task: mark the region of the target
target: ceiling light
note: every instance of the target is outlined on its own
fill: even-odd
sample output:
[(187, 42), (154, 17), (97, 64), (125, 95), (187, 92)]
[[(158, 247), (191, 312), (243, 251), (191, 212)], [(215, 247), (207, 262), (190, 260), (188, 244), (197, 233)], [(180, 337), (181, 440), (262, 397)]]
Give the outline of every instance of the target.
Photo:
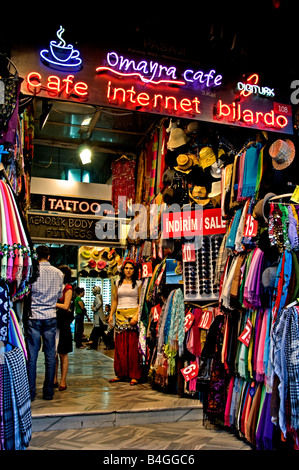
[(88, 118), (86, 118), (82, 121), (81, 126), (88, 126), (90, 123), (92, 118), (90, 117)]
[(91, 162), (91, 152), (90, 148), (85, 146), (80, 151), (79, 155), (83, 165), (87, 164)]

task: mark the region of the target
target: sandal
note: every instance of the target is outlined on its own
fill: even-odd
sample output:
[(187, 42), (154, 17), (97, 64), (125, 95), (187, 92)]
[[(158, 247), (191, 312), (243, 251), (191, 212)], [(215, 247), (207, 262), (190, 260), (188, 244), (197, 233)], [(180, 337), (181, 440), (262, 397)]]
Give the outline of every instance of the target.
[(121, 380), (121, 379), (117, 377), (112, 379), (111, 380), (110, 378), (109, 383), (120, 382)]
[(130, 383), (131, 386), (137, 385), (138, 383), (139, 382), (135, 379), (132, 379)]

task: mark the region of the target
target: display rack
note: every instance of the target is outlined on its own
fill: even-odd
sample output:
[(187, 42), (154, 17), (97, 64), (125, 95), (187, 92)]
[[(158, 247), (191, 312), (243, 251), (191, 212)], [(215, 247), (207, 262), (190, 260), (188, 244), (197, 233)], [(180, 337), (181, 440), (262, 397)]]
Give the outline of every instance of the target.
[(215, 269), (220, 247), (223, 239), (223, 235), (217, 234), (218, 235), (204, 236), (200, 247), (195, 250), (195, 261), (183, 262), (184, 288), (184, 299), (187, 301), (202, 301), (217, 300), (219, 297), (219, 285), (214, 283), (215, 275)]
[(85, 295), (83, 299), (89, 317), (93, 320), (93, 313), (91, 309), (94, 300), (94, 296), (92, 290), (94, 286), (101, 286), (101, 292), (103, 299), (103, 308), (107, 304), (111, 304), (111, 279), (109, 278), (104, 279), (87, 277), (81, 277), (79, 280), (79, 287), (83, 287), (85, 290)]

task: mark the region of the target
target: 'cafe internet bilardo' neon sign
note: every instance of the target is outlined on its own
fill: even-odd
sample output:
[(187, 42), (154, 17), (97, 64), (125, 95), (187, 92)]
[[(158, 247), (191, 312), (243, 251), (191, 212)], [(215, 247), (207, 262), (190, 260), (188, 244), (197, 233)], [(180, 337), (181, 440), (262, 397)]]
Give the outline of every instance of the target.
[[(26, 85), (29, 92), (35, 95), (46, 92), (51, 98), (74, 99), (81, 101), (87, 101), (91, 99), (89, 95), (98, 91), (98, 95), (92, 98), (96, 103), (99, 99), (103, 105), (105, 99), (109, 105), (150, 112), (163, 113), (210, 121), (227, 122), (235, 125), (257, 127), (281, 130), (289, 124), (288, 118), (290, 114), (273, 111), (250, 110), (249, 103), (230, 104), (226, 103), (225, 95), (216, 97), (215, 91), (219, 92), (223, 77), (213, 69), (206, 72), (189, 68), (181, 72), (173, 65), (167, 66), (152, 60), (138, 60), (126, 57), (115, 52), (108, 52), (101, 65), (95, 67), (93, 73), (94, 82), (90, 88), (87, 82), (76, 80), (74, 73), (82, 70), (83, 66), (79, 51), (75, 49), (71, 44), (67, 44), (62, 37), (64, 30), (61, 26), (57, 33), (57, 41), (50, 41), (49, 48), (40, 51), (40, 61), (50, 69), (56, 69), (59, 73), (45, 76), (43, 72), (33, 71), (27, 75)], [(237, 89), (243, 99), (252, 94), (259, 94), (269, 98), (274, 96), (274, 90), (258, 86), (259, 78), (257, 74), (252, 74), (245, 83), (238, 82)], [(197, 92), (202, 94), (197, 97)]]

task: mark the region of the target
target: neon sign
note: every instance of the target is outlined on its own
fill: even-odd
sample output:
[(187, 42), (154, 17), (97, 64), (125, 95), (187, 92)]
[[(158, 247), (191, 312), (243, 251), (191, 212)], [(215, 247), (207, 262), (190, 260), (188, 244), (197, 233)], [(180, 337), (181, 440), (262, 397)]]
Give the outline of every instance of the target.
[(49, 93), (53, 93), (56, 95), (60, 95), (64, 92), (68, 97), (71, 95), (76, 95), (79, 97), (85, 97), (88, 93), (88, 85), (84, 82), (79, 82), (73, 83), (74, 75), (68, 75), (64, 80), (55, 75), (48, 76), (45, 86), (42, 85), (42, 77), (40, 73), (36, 72), (32, 72), (27, 75), (27, 84), (28, 90), (35, 94), (39, 93), (42, 89), (46, 89)]
[(100, 66), (96, 68), (97, 73), (110, 72), (120, 76), (127, 77), (134, 76), (138, 77), (143, 83), (152, 84), (157, 84), (166, 83), (174, 85), (199, 84), (208, 87), (217, 86), (221, 85), (222, 75), (215, 75), (216, 71), (212, 69), (207, 73), (200, 71), (195, 72), (190, 69), (184, 71), (182, 75), (184, 80), (178, 78), (179, 74), (175, 66), (168, 67), (157, 62), (142, 60), (138, 62), (132, 59), (129, 59), (117, 54), (116, 52), (109, 52), (106, 58), (108, 66)]
[(251, 76), (247, 78), (247, 83), (238, 82), (237, 87), (238, 90), (242, 92), (239, 94), (245, 97), (246, 97), (252, 94), (252, 93), (257, 94), (264, 96), (273, 97), (275, 96), (274, 89), (270, 89), (269, 87), (260, 87), (258, 84), (259, 80), (259, 76), (256, 74), (252, 74)]
[(41, 60), (49, 66), (56, 68), (65, 68), (69, 70), (77, 70), (81, 68), (82, 60), (79, 56), (80, 56), (80, 52), (74, 48), (72, 44), (67, 44), (62, 36), (65, 30), (61, 25), (60, 28), (56, 33), (59, 42), (54, 40), (50, 41), (49, 48), (51, 50), (45, 49), (41, 50), (40, 53)]
[(176, 97), (160, 93), (156, 93), (151, 96), (149, 93), (144, 92), (138, 93), (135, 89), (134, 85), (127, 89), (123, 88), (113, 88), (110, 80), (107, 89), (107, 98), (110, 102), (114, 102), (117, 104), (132, 104), (136, 107), (143, 107), (149, 110), (156, 109), (160, 111), (166, 110), (169, 111), (180, 111), (185, 113), (200, 114), (201, 112), (199, 108), (200, 101), (196, 96), (192, 99), (184, 97), (178, 100)]
[(260, 125), (273, 128), (281, 129), (287, 126), (289, 122), (286, 116), (282, 114), (276, 114), (274, 109), (269, 112), (264, 113), (260, 111), (254, 111), (248, 108), (243, 109), (240, 103), (236, 104), (235, 102), (229, 105), (222, 102), (222, 100), (218, 100), (216, 110), (216, 118), (221, 119), (226, 117), (228, 121), (236, 123), (244, 123), (248, 125)]

